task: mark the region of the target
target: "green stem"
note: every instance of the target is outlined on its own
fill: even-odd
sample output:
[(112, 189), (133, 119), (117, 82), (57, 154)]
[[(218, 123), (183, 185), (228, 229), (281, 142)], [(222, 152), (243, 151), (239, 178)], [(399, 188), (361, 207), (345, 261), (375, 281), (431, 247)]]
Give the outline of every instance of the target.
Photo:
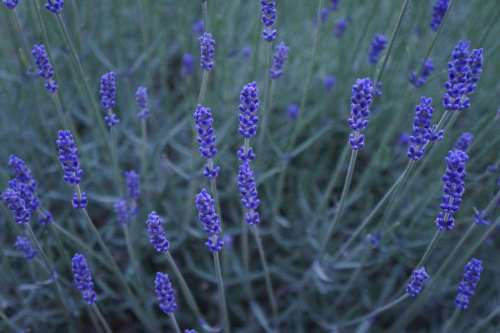
[(219, 252), (213, 252), (213, 257), (214, 265), (216, 273), (216, 276), (218, 283), (219, 296), (220, 308), (223, 324), (224, 329), (223, 333), (230, 333), (230, 326), (227, 309), (226, 301), (225, 296), (225, 292), (223, 279), (221, 267), (219, 255)]
[(112, 331), (109, 325), (99, 309), (96, 303), (95, 302), (92, 306), (92, 308), (96, 314), (99, 321), (102, 325), (106, 333), (112, 333)]
[(416, 268), (424, 266), (427, 260), (432, 252), (433, 249), (441, 235), (441, 231), (437, 230), (434, 235), (425, 252), (418, 264), (415, 266)]
[(12, 11), (14, 19), (14, 24), (18, 33), (20, 37), (22, 46), (22, 50), (25, 52), (21, 56), (22, 62), (25, 62), (26, 67), (29, 67), (29, 62), (28, 58), (30, 54), (28, 45), (24, 34), (22, 30), (20, 21), (17, 12), (16, 8), (15, 7)]
[(453, 325), (457, 318), (458, 318), (459, 314), (459, 310), (456, 308), (453, 313), (452, 317), (447, 321), (445, 326), (443, 330), (443, 333), (447, 333)]
[(169, 317), (173, 327), (176, 333), (181, 333), (181, 331), (177, 321), (174, 313), (169, 313)]
[(267, 47), (266, 68), (265, 66), (266, 72), (265, 71), (266, 81), (266, 87), (264, 101), (264, 108), (261, 112), (262, 116), (262, 122), (260, 127), (260, 131), (258, 139), (257, 152), (261, 152), (262, 147), (265, 135), (266, 135), (267, 131), (269, 114), (270, 112), (272, 100), (272, 95), (273, 81), (270, 76), (267, 70), (270, 68), (271, 59), (272, 55), (272, 43), (268, 43)]
[(344, 323), (340, 323), (337, 327), (344, 327), (363, 322), (374, 317), (383, 312), (401, 303), (407, 299), (409, 295), (405, 294), (398, 298), (380, 307), (366, 315), (360, 317), (349, 321)]
[(135, 254), (134, 248), (132, 244), (129, 232), (128, 227), (125, 223), (124, 225), (123, 223), (122, 228), (124, 234), (127, 251), (132, 265), (132, 269), (135, 273), (137, 277), (137, 280), (139, 284), (139, 288), (143, 288), (141, 287), (144, 286), (144, 282), (142, 278), (142, 269), (138, 262), (136, 257)]

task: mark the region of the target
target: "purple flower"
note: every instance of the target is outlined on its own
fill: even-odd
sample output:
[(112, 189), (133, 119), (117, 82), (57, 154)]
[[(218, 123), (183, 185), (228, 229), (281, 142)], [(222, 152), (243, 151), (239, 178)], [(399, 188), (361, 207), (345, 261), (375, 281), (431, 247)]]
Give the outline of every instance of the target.
[(17, 236), (16, 241), (14, 247), (15, 245), (16, 251), (17, 250), (22, 253), (24, 257), (28, 260), (32, 259), (37, 255), (37, 251), (34, 249), (30, 239), (24, 236)]
[(290, 119), (295, 120), (298, 118), (299, 112), (300, 112), (299, 107), (297, 104), (291, 104), (287, 106), (286, 112), (287, 114)]
[(153, 246), (157, 252), (164, 253), (168, 251), (169, 247), (169, 242), (166, 235), (165, 231), (162, 225), (164, 220), (154, 211), (149, 214), (146, 222), (149, 241)]
[(455, 304), (458, 309), (464, 310), (468, 307), (470, 299), (473, 295), (480, 279), (481, 271), (482, 273), (483, 268), (481, 260), (473, 258), (465, 265), (463, 278), (458, 287), (458, 292), (455, 300)]
[(240, 194), (241, 202), (243, 206), (246, 210), (245, 215), (245, 222), (250, 225), (258, 224), (260, 221), (260, 217), (258, 212), (256, 211), (260, 204), (260, 201), (258, 197), (257, 188), (255, 178), (249, 162), (250, 161), (243, 161), (240, 165), (237, 180), (238, 187)]
[(102, 75), (100, 82), (100, 93), (99, 91), (100, 98), (101, 108), (107, 113), (104, 118), (107, 126), (110, 128), (118, 124), (119, 120), (112, 110), (116, 104), (116, 74), (112, 71)]
[(200, 36), (203, 34), (204, 30), (204, 24), (203, 20), (200, 19), (193, 23), (192, 27), (192, 31), (194, 35), (199, 36)]
[(454, 214), (459, 210), (463, 195), (465, 190), (464, 181), (466, 175), (466, 171), (465, 169), (468, 156), (464, 151), (457, 149), (453, 149), (448, 154), (446, 158), (447, 167), (443, 178), (443, 194), (440, 207), (441, 209), (436, 218), (436, 225), (440, 231), (453, 230), (455, 219)]
[(443, 104), (445, 109), (449, 111), (466, 110), (470, 105), (470, 100), (468, 95), (474, 92), (478, 81), (482, 72), (483, 58), (483, 49), (477, 49), (469, 50), (470, 42), (466, 41), (460, 41), (455, 47), (452, 53), (452, 58), (448, 63), (448, 80), (445, 84), (446, 92), (443, 98)]
[(334, 29), (334, 33), (335, 37), (340, 38), (342, 37), (347, 27), (348, 22), (346, 19), (342, 18), (336, 22)]
[(420, 104), (417, 105), (415, 109), (415, 115), (413, 125), (413, 133), (410, 137), (410, 146), (408, 147), (407, 154), (410, 159), (417, 161), (423, 157), (427, 144), (434, 139), (440, 138), (442, 134), (436, 135), (436, 131), (431, 124), (433, 112), (432, 103), (432, 99), (424, 96), (420, 100)]
[(194, 66), (195, 59), (193, 55), (189, 53), (185, 53), (182, 58), (181, 72), (181, 76), (184, 77), (190, 76), (193, 74), (194, 70)]
[(429, 277), (429, 276), (424, 267), (420, 267), (420, 268), (414, 270), (411, 277), (406, 289), (407, 294), (412, 297), (415, 297), (419, 295), (423, 289)]
[(45, 4), (45, 8), (51, 12), (55, 14), (59, 14), (62, 10), (64, 5), (64, 0), (47, 0), (47, 3)]
[(376, 34), (371, 43), (371, 49), (369, 53), (369, 62), (372, 64), (376, 64), (379, 60), (380, 56), (382, 52), (385, 48), (387, 44), (387, 39), (384, 35), (380, 34)]
[(34, 57), (37, 68), (37, 75), (45, 80), (45, 87), (48, 92), (52, 94), (56, 93), (58, 89), (58, 86), (55, 80), (53, 79), (54, 73), (53, 67), (50, 63), (48, 55), (45, 48), (43, 44), (39, 45), (35, 44), (32, 49), (32, 56)]
[(184, 333), (196, 333), (198, 332), (194, 329), (186, 329), (185, 328)]
[(486, 211), (482, 210), (480, 211), (475, 211), (474, 216), (474, 222), (475, 224), (480, 226), (483, 225), (487, 225), (491, 224), (491, 221), (487, 218), (487, 214)]
[(205, 231), (208, 235), (208, 239), (206, 243), (205, 243), (209, 250), (213, 252), (217, 252), (221, 250), (224, 243), (220, 236), (221, 230), (221, 224), (220, 219), (216, 212), (215, 206), (215, 202), (211, 195), (206, 189), (202, 189), (202, 191), (196, 196), (195, 200), (195, 204), (198, 214), (199, 219), (202, 224)]
[(419, 74), (415, 71), (412, 72), (409, 77), (410, 83), (416, 87), (417, 88), (423, 86), (434, 69), (433, 63), (431, 59), (427, 59), (423, 64), (421, 70)]
[(75, 254), (72, 259), (72, 268), (74, 284), (77, 289), (81, 292), (84, 299), (88, 304), (94, 304), (96, 301), (96, 294), (94, 289), (94, 285), (89, 267), (86, 258), (82, 254), (76, 253)]
[(448, 8), (448, 0), (436, 0), (433, 6), (432, 19), (430, 25), (432, 31), (436, 32), (441, 24), (444, 17)]
[(159, 305), (160, 309), (166, 314), (170, 314), (176, 311), (177, 307), (175, 296), (175, 292), (169, 278), (168, 274), (161, 273), (157, 271), (155, 279), (155, 290)]
[(361, 79), (357, 79), (355, 84), (352, 86), (351, 109), (351, 117), (347, 120), (352, 131), (349, 137), (349, 142), (353, 150), (360, 150), (364, 145), (364, 135), (359, 132), (363, 131), (367, 127), (368, 123), (368, 118), (370, 114), (370, 109), (373, 99), (373, 82), (368, 78)]
[(276, 79), (282, 76), (283, 72), (283, 68), (288, 56), (289, 49), (284, 42), (280, 42), (275, 48), (275, 52), (274, 52), (272, 65), (269, 71), (271, 79)]
[(11, 170), (12, 179), (8, 183), (8, 187), (17, 192), (22, 199), (25, 203), (27, 210), (28, 208), (31, 214), (38, 209), (40, 202), (36, 193), (37, 187), (37, 183), (32, 175), (31, 171), (23, 160), (15, 155), (10, 155), (8, 164)]
[(259, 105), (259, 101), (258, 97), (259, 91), (256, 82), (250, 82), (244, 86), (240, 93), (239, 116), (239, 133), (245, 138), (249, 139), (255, 136), (257, 129), (258, 117)]
[(469, 132), (464, 132), (457, 140), (457, 141), (455, 144), (455, 148), (463, 151), (466, 152), (471, 144), (473, 140), (474, 136)]
[(7, 208), (11, 211), (14, 216), (15, 222), (19, 224), (23, 224), (28, 223), (31, 217), (31, 210), (27, 207), (25, 202), (22, 198), (18, 192), (9, 187), (2, 193), (2, 200), (6, 204)]
[(216, 155), (217, 151), (215, 144), (215, 135), (213, 127), (213, 117), (210, 108), (198, 105), (194, 113), (193, 117), (195, 121), (195, 126), (197, 133), (197, 139), (199, 146), (199, 150), (202, 157), (208, 160), (208, 161), (204, 169), (204, 175), (210, 179), (217, 177), (219, 171), (219, 167), (213, 165), (212, 158)]
[(249, 59), (252, 53), (252, 49), (251, 47), (247, 45), (248, 46), (243, 47), (241, 51), (242, 55), (243, 58), (245, 59)]
[(273, 27), (275, 23), (277, 15), (276, 6), (275, 0), (261, 0), (261, 20), (264, 27), (262, 33), (263, 39), (269, 42), (275, 41), (277, 34), (277, 30)]
[(206, 71), (211, 71), (215, 65), (214, 61), (215, 55), (215, 41), (211, 33), (205, 32), (199, 37), (201, 58), (200, 64), (202, 69)]
[(326, 75), (323, 79), (323, 85), (325, 89), (329, 94), (335, 86), (336, 82), (336, 80), (335, 76), (331, 75)]
[(330, 14), (330, 9), (325, 7), (326, 8), (322, 8), (320, 12), (320, 18), (322, 23), (325, 23), (327, 21)]
[(331, 0), (331, 10), (333, 11), (337, 11), (339, 4), (340, 4), (340, 0)]
[(122, 199), (118, 199), (114, 204), (114, 208), (117, 218), (117, 220), (118, 224), (123, 225), (128, 224), (130, 220), (130, 213), (126, 200)]
[(11, 10), (15, 9), (19, 2), (19, 0), (3, 0), (3, 2), (4, 6)]
[(140, 180), (139, 175), (133, 170), (131, 170), (124, 173), (125, 177), (127, 189), (127, 193), (130, 198), (134, 200), (138, 200), (140, 196), (141, 191), (140, 188)]
[(47, 225), (52, 223), (53, 222), (53, 218), (52, 214), (48, 211), (42, 211), (44, 212), (40, 212), (40, 217), (39, 215), (38, 223), (42, 225)]
[(137, 89), (135, 96), (136, 100), (136, 103), (139, 109), (138, 116), (139, 119), (144, 120), (148, 117), (149, 117), (150, 111), (149, 113), (148, 100), (148, 91), (147, 87), (143, 86), (139, 86)]
[(83, 209), (87, 207), (88, 199), (87, 201), (87, 196), (86, 192), (82, 192), (80, 196), (76, 191), (73, 195), (72, 200), (72, 204), (73, 208), (78, 209)]

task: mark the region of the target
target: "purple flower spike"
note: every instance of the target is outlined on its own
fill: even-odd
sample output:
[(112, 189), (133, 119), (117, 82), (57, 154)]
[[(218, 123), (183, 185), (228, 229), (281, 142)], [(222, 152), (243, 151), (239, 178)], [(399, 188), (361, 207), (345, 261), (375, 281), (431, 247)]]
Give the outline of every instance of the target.
[(37, 254), (37, 251), (34, 249), (30, 239), (24, 236), (17, 236), (15, 244), (15, 248), (20, 252), (21, 252), (26, 259), (29, 260), (33, 259)]
[(127, 193), (130, 198), (134, 200), (138, 200), (140, 196), (141, 191), (140, 188), (140, 178), (138, 174), (133, 170), (131, 170), (124, 173), (125, 177), (127, 189)]
[(342, 37), (347, 27), (348, 22), (346, 19), (342, 18), (336, 22), (334, 29), (334, 33), (335, 37), (340, 38)]
[(260, 217), (258, 212), (256, 211), (260, 204), (260, 201), (258, 197), (257, 188), (255, 178), (252, 170), (249, 161), (243, 161), (240, 166), (237, 181), (240, 194), (241, 201), (243, 206), (247, 210), (245, 214), (245, 222), (250, 225), (254, 225), (260, 223)]
[(275, 52), (274, 52), (272, 65), (269, 71), (271, 79), (277, 79), (282, 76), (283, 72), (283, 68), (288, 57), (289, 48), (288, 48), (284, 42), (280, 42), (275, 48)]
[(176, 311), (177, 307), (175, 296), (175, 292), (169, 278), (168, 274), (161, 273), (157, 271), (155, 279), (155, 290), (159, 305), (160, 309), (166, 314), (170, 314)]
[(100, 93), (99, 91), (101, 107), (106, 113), (104, 118), (107, 126), (110, 128), (118, 124), (119, 120), (117, 115), (112, 111), (116, 104), (116, 75), (113, 71), (103, 74), (100, 81)]
[(31, 215), (38, 209), (40, 202), (38, 197), (36, 193), (37, 187), (37, 183), (32, 175), (31, 171), (23, 160), (15, 155), (10, 155), (8, 164), (11, 170), (12, 179), (8, 183), (8, 187), (17, 192), (22, 200), (24, 200), (26, 207), (30, 212)]
[(413, 127), (413, 133), (410, 137), (410, 146), (408, 147), (407, 154), (410, 159), (417, 161), (423, 157), (427, 144), (432, 141), (439, 139), (442, 135), (441, 130), (438, 134), (431, 124), (434, 109), (432, 107), (432, 99), (424, 96), (420, 100), (420, 104), (416, 106)]
[(479, 211), (476, 211), (474, 215), (474, 223), (479, 226), (483, 226), (491, 224), (491, 222), (488, 218), (487, 216), (487, 212), (483, 210)]
[(293, 120), (296, 120), (298, 117), (300, 110), (298, 105), (296, 104), (292, 104), (288, 105), (286, 112), (289, 118)]
[(430, 25), (432, 31), (436, 32), (441, 24), (448, 8), (448, 0), (436, 0), (433, 6), (432, 19)]
[(117, 223), (121, 225), (125, 225), (129, 223), (130, 221), (130, 214), (128, 206), (126, 200), (120, 199), (119, 199), (115, 202), (114, 207), (114, 208), (117, 218)]
[(331, 0), (331, 10), (333, 11), (337, 11), (340, 4), (340, 0)]
[(38, 223), (42, 225), (47, 225), (53, 223), (53, 218), (52, 214), (48, 211), (44, 211), (40, 213), (40, 216), (38, 220)]
[(137, 89), (135, 97), (136, 97), (136, 103), (139, 109), (138, 115), (137, 115), (139, 119), (143, 120), (149, 117), (148, 96), (148, 91), (147, 87), (141, 86), (140, 85)]
[(447, 167), (443, 178), (443, 194), (440, 207), (441, 209), (436, 218), (436, 222), (437, 228), (441, 231), (452, 230), (454, 226), (455, 218), (454, 214), (459, 210), (465, 188), (464, 180), (466, 175), (466, 163), (468, 159), (468, 155), (464, 151), (457, 149), (453, 149), (448, 154), (446, 158)]
[(59, 14), (62, 10), (64, 5), (64, 0), (47, 0), (47, 3), (45, 4), (45, 8), (51, 12), (55, 14)]
[(195, 121), (195, 126), (197, 133), (197, 139), (199, 146), (199, 150), (202, 157), (208, 160), (208, 161), (204, 169), (204, 174), (207, 178), (212, 179), (216, 178), (220, 168), (214, 165), (212, 160), (215, 156), (217, 152), (215, 144), (215, 136), (213, 126), (213, 117), (210, 108), (198, 105), (194, 113), (193, 117)]
[(74, 284), (77, 289), (81, 292), (84, 299), (86, 303), (90, 304), (94, 304), (96, 301), (96, 294), (94, 289), (94, 285), (89, 267), (86, 258), (82, 254), (76, 253), (72, 259), (72, 268)]
[(216, 212), (215, 206), (215, 202), (211, 195), (206, 189), (202, 189), (202, 191), (197, 195), (195, 200), (195, 204), (198, 214), (199, 219), (202, 224), (205, 231), (208, 235), (208, 239), (206, 243), (205, 243), (209, 250), (213, 252), (217, 252), (221, 250), (224, 243), (220, 236), (221, 230), (221, 224), (220, 219)]
[(201, 58), (200, 64), (202, 69), (206, 71), (211, 71), (215, 64), (215, 41), (211, 33), (205, 32), (199, 37)]
[(239, 116), (239, 133), (245, 138), (249, 139), (256, 135), (258, 119), (259, 103), (259, 91), (256, 82), (250, 82), (244, 86), (240, 93)]
[(431, 59), (428, 59), (423, 63), (422, 68), (419, 74), (418, 75), (416, 71), (414, 71), (410, 74), (409, 79), (411, 84), (418, 88), (424, 85), (426, 82), (428, 78), (435, 68)]
[(420, 294), (424, 287), (429, 277), (429, 276), (424, 267), (419, 267), (421, 268), (415, 269), (407, 286), (406, 291), (409, 296), (414, 297), (415, 297)]
[(455, 148), (463, 151), (466, 152), (472, 143), (474, 137), (473, 134), (469, 133), (470, 132), (466, 132), (462, 134), (461, 135), (457, 140), (456, 145), (455, 143)]
[(277, 15), (276, 4), (275, 0), (261, 0), (261, 20), (264, 27), (262, 32), (262, 36), (265, 41), (271, 42), (275, 40), (277, 35), (277, 31), (274, 27)]
[(81, 192), (81, 195), (79, 195), (76, 191), (73, 195), (72, 202), (73, 208), (78, 209), (83, 209), (87, 207), (88, 199), (87, 201), (87, 196), (86, 192)]
[(196, 333), (198, 332), (194, 329), (186, 329), (185, 328), (184, 333)]
[(359, 132), (363, 131), (367, 127), (368, 123), (368, 118), (370, 114), (370, 107), (372, 103), (374, 90), (372, 81), (368, 78), (364, 78), (362, 79), (358, 79), (352, 88), (351, 107), (351, 115), (348, 121), (350, 127), (353, 131), (349, 137), (349, 142), (353, 150), (360, 150), (364, 145), (364, 135)]
[(195, 59), (193, 55), (189, 53), (185, 53), (182, 58), (181, 75), (183, 77), (187, 77), (192, 75), (194, 71), (194, 65)]
[(323, 85), (326, 91), (329, 93), (332, 91), (335, 86), (336, 82), (336, 77), (332, 75), (326, 75), (323, 79)]
[(72, 185), (76, 185), (80, 184), (83, 172), (80, 166), (78, 153), (78, 149), (75, 143), (72, 135), (70, 131), (64, 130), (59, 130), (58, 133), (58, 138), (56, 143), (58, 150), (59, 156), (59, 160), (64, 173), (64, 181)]
[(37, 75), (41, 78), (45, 80), (45, 87), (48, 92), (52, 94), (56, 93), (58, 89), (58, 86), (56, 82), (53, 78), (54, 74), (53, 68), (49, 60), (49, 58), (44, 45), (42, 44), (39, 45), (35, 44), (32, 49), (32, 55), (35, 60), (35, 63), (37, 67)]
[(203, 20), (198, 20), (194, 22), (192, 26), (192, 31), (195, 36), (197, 36), (197, 37), (202, 35), (204, 31), (204, 24)]
[(169, 242), (166, 236), (165, 230), (162, 225), (164, 220), (154, 211), (149, 214), (146, 222), (148, 235), (150, 242), (153, 246), (157, 252), (164, 253), (169, 250)]
[(378, 34), (373, 39), (371, 43), (371, 49), (369, 53), (369, 61), (371, 64), (375, 64), (379, 61), (380, 57), (380, 56), (387, 45), (388, 39), (384, 36), (386, 35)]
[(3, 5), (7, 8), (11, 10), (15, 9), (18, 4), (19, 4), (19, 0), (3, 0)]
[(457, 308), (463, 310), (467, 309), (471, 298), (475, 292), (475, 290), (480, 279), (481, 272), (483, 271), (483, 268), (481, 260), (473, 258), (465, 265), (463, 278), (459, 285), (457, 295), (455, 300), (455, 304)]

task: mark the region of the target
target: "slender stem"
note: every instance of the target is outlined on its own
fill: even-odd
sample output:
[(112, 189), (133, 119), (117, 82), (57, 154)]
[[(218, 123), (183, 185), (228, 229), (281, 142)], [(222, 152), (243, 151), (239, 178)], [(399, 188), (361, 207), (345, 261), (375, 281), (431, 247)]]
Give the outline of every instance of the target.
[(429, 257), (433, 249), (441, 235), (441, 233), (438, 229), (435, 233), (424, 254), (419, 262), (415, 267), (417, 268), (425, 265), (425, 263)]
[[(143, 181), (144, 182), (146, 183), (145, 185), (147, 185), (147, 174), (146, 176), (147, 170), (147, 149), (148, 145), (147, 132), (147, 124), (146, 119), (142, 119), (144, 120), (141, 120), (141, 135), (142, 139), (141, 152), (141, 173)], [(144, 186), (145, 189), (149, 186)]]
[(372, 318), (385, 311), (401, 303), (407, 299), (409, 295), (405, 294), (398, 298), (376, 309), (368, 314), (344, 323), (340, 323), (337, 327), (343, 327), (348, 326), (362, 322)]
[(27, 43), (24, 33), (23, 33), (21, 25), (16, 8), (12, 9), (14, 20), (14, 24), (19, 35), (22, 43), (22, 49), (24, 54), (21, 55), (22, 62), (25, 62), (26, 67), (29, 67), (29, 62), (28, 58), (30, 53), (29, 52), (28, 44)]
[(213, 252), (213, 258), (217, 281), (218, 281), (220, 308), (223, 324), (224, 329), (223, 333), (230, 333), (230, 326), (227, 309), (226, 301), (225, 296), (225, 292), (223, 279), (221, 267), (219, 255), (219, 252)]
[(148, 45), (148, 39), (146, 25), (146, 9), (145, 0), (139, 0), (140, 14), (140, 19), (141, 23), (140, 28), (142, 40), (144, 48), (145, 49), (147, 49)]
[(138, 262), (136, 257), (135, 254), (134, 248), (132, 244), (129, 232), (128, 227), (125, 223), (124, 225), (123, 223), (122, 228), (124, 234), (127, 251), (131, 262), (132, 268), (132, 269), (135, 273), (137, 277), (137, 280), (141, 288), (145, 285), (144, 284), (142, 278), (142, 269)]
[(11, 328), (13, 332), (21, 332), (22, 330), (17, 327), (7, 316), (3, 311), (3, 310), (0, 309), (0, 318)]
[(264, 272), (266, 287), (269, 299), (270, 299), (273, 315), (273, 319), (274, 325), (277, 325), (278, 308), (276, 300), (274, 294), (270, 272), (267, 261), (263, 245), (261, 239), (258, 227), (257, 225), (252, 225), (251, 227), (255, 240), (257, 244), (259, 255)]
[(320, 248), (318, 255), (318, 259), (319, 263), (322, 260), (325, 253), (327, 244), (331, 237), (334, 230), (334, 228), (342, 216), (346, 197), (347, 197), (351, 183), (354, 170), (356, 162), (358, 150), (352, 150), (350, 159), (347, 173), (340, 199), (336, 213), (334, 218), (330, 224), (326, 233), (321, 243)]
[(93, 311), (91, 307), (87, 307), (87, 311), (92, 323), (92, 324), (97, 331), (99, 333), (105, 333), (102, 328), (100, 324), (99, 326), (99, 321), (97, 317), (96, 319), (96, 315), (95, 311)]
[(273, 81), (270, 76), (268, 72), (270, 65), (272, 54), (272, 45), (271, 41), (267, 46), (266, 66), (265, 68), (266, 86), (264, 104), (264, 108), (261, 112), (262, 116), (262, 122), (260, 127), (260, 131), (258, 139), (257, 151), (259, 152), (261, 151), (264, 138), (267, 132), (268, 122), (269, 115), (271, 107), (272, 93)]
[(500, 314), (500, 306), (496, 306), (498, 307), (492, 311), (487, 317), (477, 322), (475, 326), (472, 328), (470, 332), (473, 333), (477, 332), (483, 326), (498, 315)]
[(95, 302), (92, 306), (92, 308), (96, 314), (99, 321), (102, 325), (106, 333), (112, 333), (112, 331), (109, 325), (99, 309), (96, 303)]
[(181, 333), (181, 331), (177, 321), (174, 313), (169, 313), (169, 317), (173, 327), (176, 333)]
[(456, 307), (451, 318), (447, 321), (443, 330), (443, 333), (447, 333), (453, 325), (456, 320), (457, 319), (459, 314), (459, 311)]

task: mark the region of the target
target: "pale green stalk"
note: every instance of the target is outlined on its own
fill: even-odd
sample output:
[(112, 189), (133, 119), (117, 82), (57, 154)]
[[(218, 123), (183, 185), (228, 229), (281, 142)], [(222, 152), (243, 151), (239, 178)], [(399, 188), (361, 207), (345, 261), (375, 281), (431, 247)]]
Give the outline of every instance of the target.
[(445, 333), (449, 332), (454, 323), (457, 319), (459, 315), (459, 311), (456, 307), (451, 318), (447, 321), (445, 326), (443, 330), (443, 333)]
[(260, 131), (258, 139), (257, 152), (261, 152), (264, 139), (267, 133), (268, 121), (272, 103), (272, 95), (273, 81), (270, 76), (268, 71), (270, 67), (272, 55), (272, 49), (273, 43), (269, 41), (266, 50), (267, 50), (265, 72), (266, 81), (264, 103), (264, 108), (261, 112), (262, 116), (262, 122), (260, 127)]
[(217, 281), (218, 283), (219, 296), (220, 308), (222, 319), (224, 329), (223, 333), (230, 333), (230, 326), (226, 302), (224, 285), (219, 255), (219, 252), (213, 252), (213, 258)]
[(95, 302), (92, 306), (92, 308), (96, 314), (99, 321), (102, 325), (106, 333), (112, 333), (112, 331), (109, 325), (99, 309), (96, 303)]
[(181, 333), (181, 331), (177, 321), (174, 313), (169, 313), (169, 317), (173, 327), (174, 327), (175, 333)]

